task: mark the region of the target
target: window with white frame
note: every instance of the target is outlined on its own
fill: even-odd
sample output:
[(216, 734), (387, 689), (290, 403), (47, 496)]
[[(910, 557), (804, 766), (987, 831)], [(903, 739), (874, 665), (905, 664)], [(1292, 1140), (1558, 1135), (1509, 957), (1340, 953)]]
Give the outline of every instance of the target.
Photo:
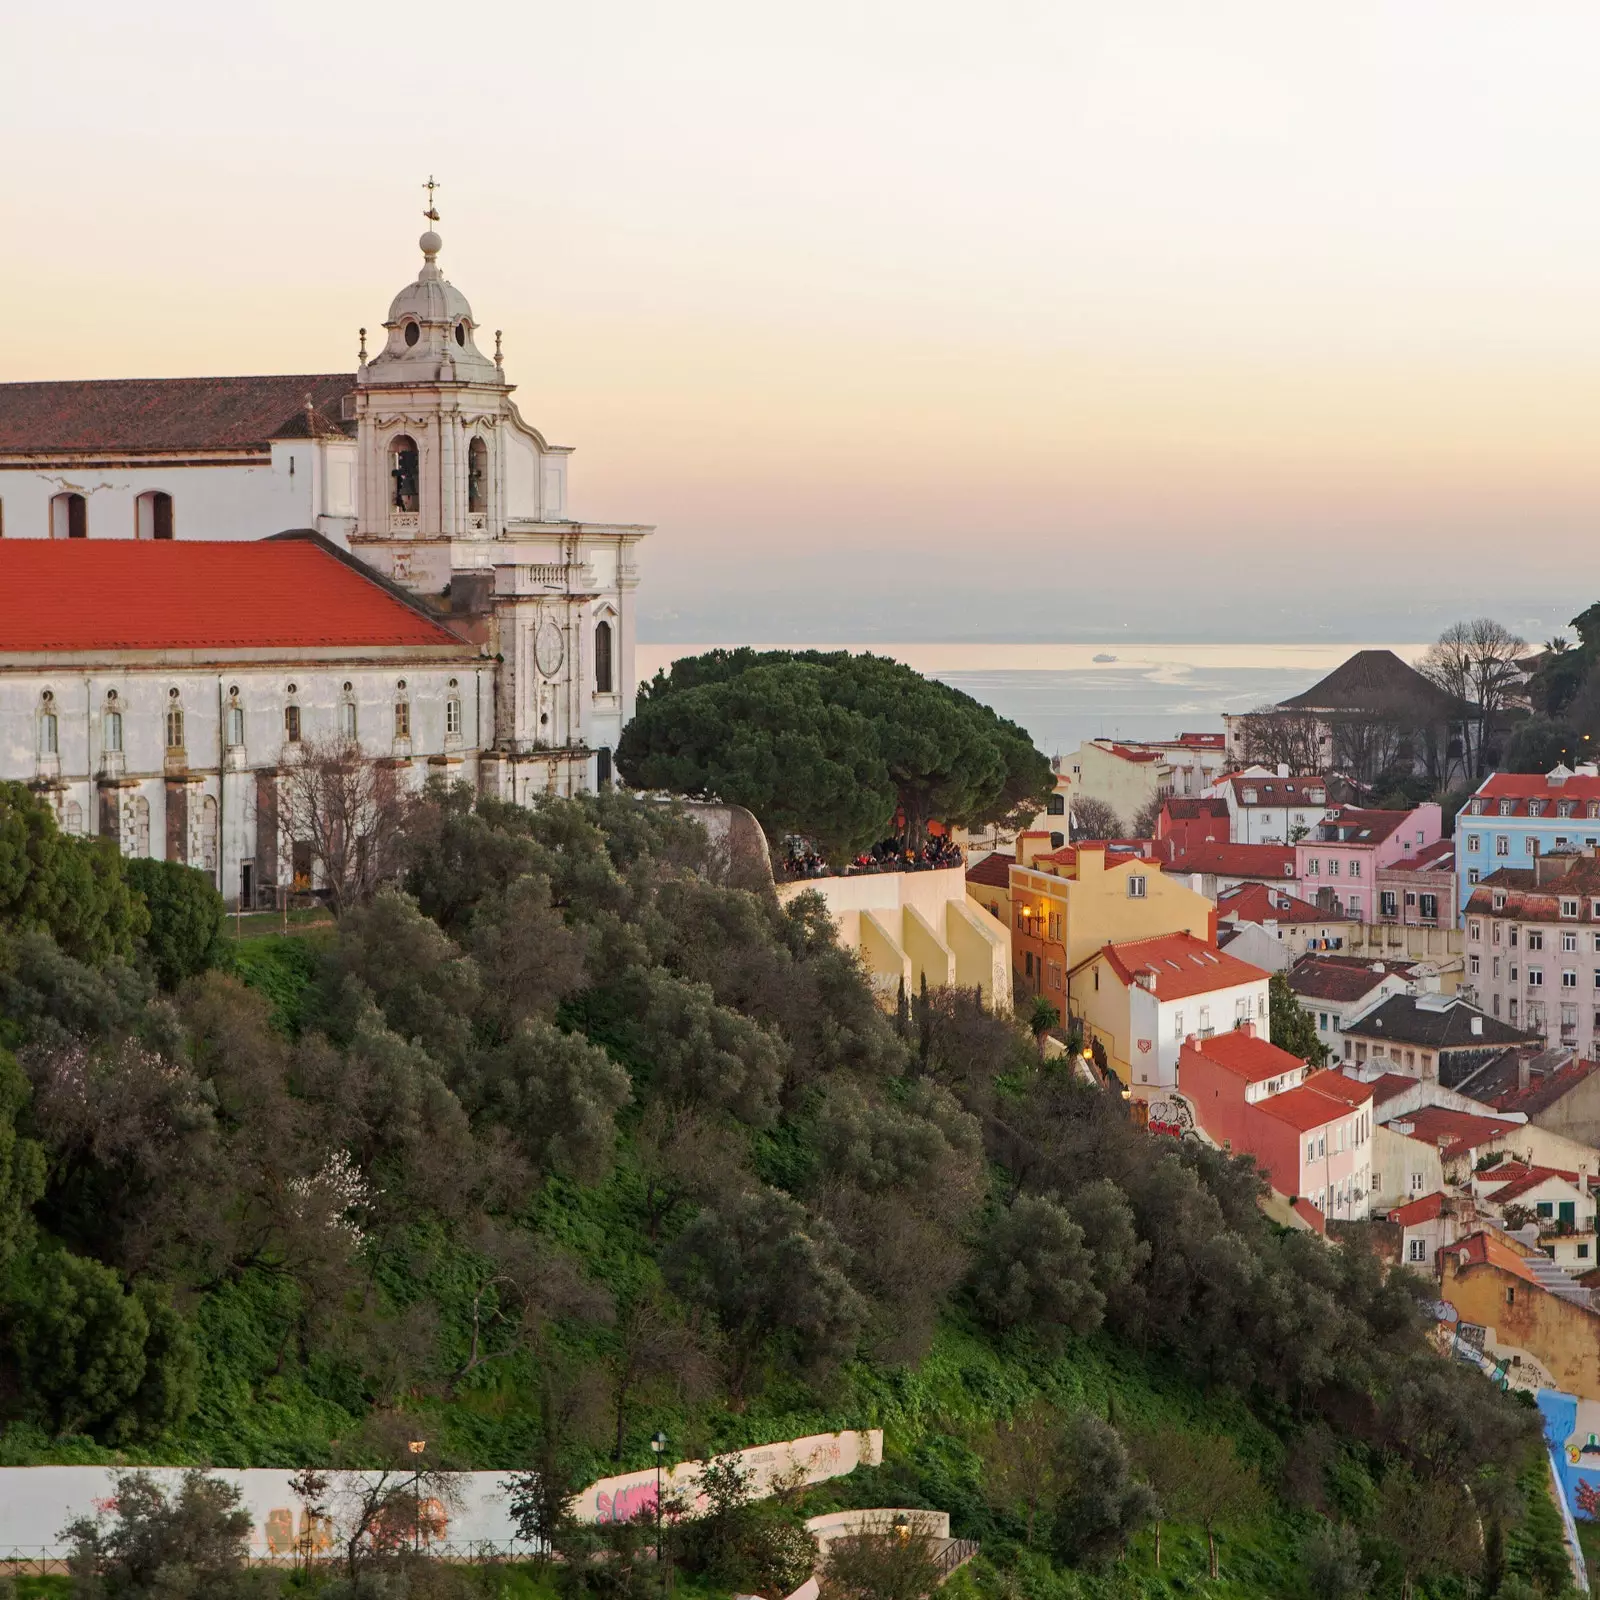
[(1562, 935), (1562, 948), (1564, 952), (1571, 953), (1576, 952), (1578, 948), (1578, 937), (1576, 931), (1564, 931)]
[(1563, 969), (1561, 977), (1561, 985), (1563, 989), (1577, 989), (1577, 973), (1575, 969)]
[(41, 756), (54, 756), (58, 754), (59, 735), (58, 730), (58, 716), (48, 703), (38, 714), (37, 741), (37, 753)]
[(1565, 918), (1577, 918), (1579, 914), (1579, 901), (1575, 898), (1562, 898), (1560, 902), (1560, 917)]
[(1348, 863), (1348, 875), (1352, 878), (1360, 878), (1362, 874), (1362, 862), (1358, 859), (1351, 859)]
[(1495, 853), (1497, 857), (1507, 857), (1510, 853), (1510, 840), (1508, 835), (1495, 835)]
[(1142, 874), (1130, 874), (1127, 880), (1127, 893), (1130, 898), (1146, 898), (1146, 877)]
[(1426, 1258), (1426, 1240), (1422, 1238), (1408, 1239), (1408, 1261), (1415, 1263), (1424, 1262)]
[(1527, 983), (1529, 987), (1543, 987), (1543, 972), (1541, 967), (1531, 965), (1527, 970)]
[(1481, 847), (1481, 839), (1479, 834), (1468, 834), (1466, 837), (1466, 851), (1473, 854), (1478, 853)]
[(1475, 954), (1468, 957), (1469, 965), (1469, 973), (1474, 976), (1479, 975), (1481, 968), (1481, 958)]

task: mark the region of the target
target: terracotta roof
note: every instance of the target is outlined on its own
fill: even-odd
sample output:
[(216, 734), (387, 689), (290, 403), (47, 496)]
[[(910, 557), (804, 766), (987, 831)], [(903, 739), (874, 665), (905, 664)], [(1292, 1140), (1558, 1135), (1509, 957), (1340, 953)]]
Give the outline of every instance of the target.
[[(1269, 973), (1228, 954), (1185, 932), (1134, 941), (1104, 945), (1098, 955), (1103, 955), (1125, 985), (1132, 985), (1140, 975), (1149, 974), (1155, 977), (1154, 995), (1159, 1000), (1175, 999), (1268, 979)], [(1076, 972), (1088, 963), (1080, 962)]]
[(1392, 1132), (1406, 1132), (1408, 1136), (1438, 1148), (1445, 1159), (1453, 1159), (1518, 1129), (1522, 1124), (1438, 1106), (1426, 1106), (1390, 1121), (1388, 1125)]
[(1360, 650), (1304, 693), (1281, 702), (1282, 708), (1321, 711), (1357, 711), (1400, 710), (1413, 713), (1421, 711), (1436, 718), (1457, 718), (1469, 712), (1467, 703), (1439, 688), (1390, 650)]
[(1397, 1207), (1391, 1208), (1387, 1214), (1388, 1221), (1404, 1226), (1412, 1226), (1441, 1216), (1444, 1198), (1443, 1192), (1436, 1191)]
[(1431, 996), (1392, 995), (1359, 1019), (1343, 1024), (1344, 1034), (1370, 1039), (1390, 1040), (1437, 1050), (1487, 1050), (1528, 1039), (1529, 1035), (1488, 1016), (1462, 1000)]
[(1291, 989), (1298, 995), (1306, 998), (1340, 1003), (1356, 1001), (1368, 995), (1391, 975), (1387, 970), (1379, 972), (1372, 970), (1372, 964), (1340, 962), (1316, 956), (1307, 956), (1296, 963), (1286, 974)]
[(1533, 1167), (1521, 1176), (1512, 1179), (1496, 1190), (1492, 1198), (1497, 1206), (1512, 1202), (1551, 1179), (1557, 1179), (1574, 1188), (1579, 1188), (1577, 1173), (1544, 1167)]
[(1314, 1073), (1306, 1081), (1304, 1087), (1338, 1100), (1351, 1107), (1358, 1107), (1366, 1104), (1374, 1099), (1373, 1085), (1351, 1077), (1337, 1069), (1325, 1069)]
[(1385, 1073), (1369, 1081), (1373, 1089), (1375, 1104), (1381, 1105), (1414, 1088), (1420, 1080), (1404, 1074)]
[[(1593, 922), (1591, 899), (1600, 896), (1600, 860), (1581, 854), (1566, 858), (1553, 854), (1545, 856), (1542, 883), (1534, 868), (1502, 868), (1488, 875), (1470, 891), (1466, 909), (1472, 914), (1537, 922)], [(1579, 899), (1578, 918), (1561, 918), (1559, 903), (1563, 897)], [(1552, 864), (1565, 866), (1563, 871), (1553, 875), (1549, 869)], [(1496, 909), (1495, 896), (1504, 895), (1504, 904)]]
[(1229, 813), (1226, 801), (1219, 797), (1196, 798), (1190, 797), (1168, 797), (1162, 808), (1169, 818), (1177, 820), (1228, 819)]
[(1263, 1082), (1291, 1073), (1298, 1082), (1306, 1064), (1302, 1059), (1243, 1029), (1234, 1029), (1186, 1044), (1185, 1048), (1193, 1051), (1249, 1084)]
[(1455, 843), (1453, 839), (1442, 838), (1430, 844), (1422, 847), (1413, 855), (1379, 868), (1380, 872), (1399, 871), (1417, 873), (1433, 871), (1453, 871), (1455, 863)]
[(1010, 869), (1015, 863), (1014, 857), (993, 851), (968, 868), (966, 874), (966, 881), (970, 884), (1009, 889)]
[(1576, 802), (1600, 801), (1600, 777), (1574, 773), (1559, 782), (1553, 782), (1548, 774), (1524, 774), (1498, 772), (1489, 775), (1462, 809), (1461, 816), (1471, 818), (1481, 815), (1486, 818), (1499, 813), (1496, 805), (1490, 803), (1482, 814), (1473, 812), (1472, 807), (1475, 800), (1497, 801), (1503, 797), (1521, 802), (1513, 815), (1527, 815), (1525, 800), (1537, 798), (1548, 802), (1544, 816), (1557, 821), (1557, 805), (1564, 799)]
[(1298, 1196), (1292, 1203), (1292, 1210), (1318, 1234), (1326, 1234), (1326, 1219), (1321, 1211), (1308, 1200)]
[(0, 652), (298, 648), (325, 646), (470, 646), (318, 537), (301, 536), (236, 542), (0, 539)]
[(1446, 1248), (1460, 1262), (1466, 1265), (1486, 1264), (1502, 1269), (1537, 1285), (1538, 1280), (1524, 1258), (1497, 1237), (1485, 1231), (1479, 1231), (1456, 1241)]
[[(1283, 778), (1234, 775), (1229, 779), (1236, 803), (1241, 806), (1269, 806), (1274, 807), (1295, 806), (1320, 808), (1327, 804), (1327, 783), (1321, 776), (1312, 774)], [(1247, 790), (1255, 794), (1255, 799), (1247, 801), (1244, 797)]]
[(1375, 845), (1387, 839), (1414, 814), (1409, 810), (1382, 810), (1345, 805), (1332, 808), (1334, 814), (1323, 818), (1303, 842), (1307, 846), (1318, 844), (1358, 844)]
[[(301, 374), (206, 378), (83, 380), (0, 384), (0, 454), (49, 454), (118, 451), (264, 450), (272, 439), (339, 433), (354, 436), (355, 424), (342, 421), (341, 400), (357, 386), (352, 374)], [(310, 422), (306, 415), (308, 396), (315, 412)]]
[(1255, 1102), (1253, 1109), (1287, 1123), (1302, 1131), (1318, 1127), (1347, 1114), (1351, 1108), (1305, 1084)]
[(1175, 848), (1169, 860), (1167, 870), (1178, 872), (1194, 872), (1231, 876), (1282, 879), (1293, 879), (1295, 875), (1295, 852), (1292, 846), (1236, 843), (1206, 840), (1191, 843), (1187, 849)]
[(1537, 1078), (1532, 1078), (1525, 1089), (1515, 1090), (1496, 1096), (1490, 1103), (1498, 1110), (1524, 1113), (1530, 1118), (1554, 1104), (1593, 1074), (1600, 1063), (1576, 1058), (1566, 1066)]
[(1097, 739), (1090, 741), (1094, 746), (1123, 760), (1134, 763), (1151, 763), (1160, 762), (1165, 759), (1158, 751), (1149, 749), (1135, 749), (1115, 741), (1104, 739)]
[(1242, 884), (1220, 896), (1217, 905), (1218, 916), (1253, 923), (1276, 921), (1282, 923), (1311, 922), (1329, 922), (1341, 920), (1284, 890), (1259, 883), (1251, 882)]
[(1517, 1181), (1527, 1176), (1534, 1168), (1513, 1158), (1508, 1158), (1483, 1171), (1474, 1174), (1474, 1181), (1480, 1188), (1495, 1187)]

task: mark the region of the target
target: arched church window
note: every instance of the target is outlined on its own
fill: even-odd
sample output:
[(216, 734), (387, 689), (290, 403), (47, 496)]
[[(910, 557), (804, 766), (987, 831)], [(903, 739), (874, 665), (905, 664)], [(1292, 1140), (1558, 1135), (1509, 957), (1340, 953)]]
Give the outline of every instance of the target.
[(413, 347), (418, 343), (420, 336), (420, 325), (414, 321), (407, 321), (404, 326), (403, 333), (404, 342), (409, 347)]
[(488, 453), (485, 441), (480, 437), (474, 437), (469, 443), (467, 459), (468, 491), (468, 512), (478, 513), (486, 511), (486, 481), (488, 461)]
[(42, 756), (54, 756), (58, 754), (58, 719), (56, 713), (47, 707), (40, 712), (38, 722), (38, 754)]
[(87, 538), (87, 502), (83, 495), (69, 492), (55, 495), (50, 502), (50, 535), (52, 539)]
[(173, 504), (171, 495), (162, 491), (148, 491), (139, 495), (136, 502), (136, 537), (142, 540), (170, 540), (173, 536)]
[(64, 811), (64, 829), (69, 835), (81, 836), (83, 832), (83, 813), (81, 804), (75, 800), (67, 801)]
[(457, 323), (454, 330), (455, 341), (459, 346), (464, 348), (467, 339), (468, 325), (464, 320)]
[(602, 620), (596, 624), (594, 636), (595, 679), (597, 693), (613, 693), (613, 670), (612, 627), (608, 621)]
[(218, 859), (218, 808), (216, 798), (207, 794), (202, 800), (200, 822), (201, 859), (204, 869), (216, 874)]
[(403, 512), (416, 512), (418, 508), (418, 450), (415, 440), (407, 435), (398, 435), (390, 442), (390, 472), (392, 483), (392, 502), (394, 509)]
[(176, 751), (184, 748), (184, 714), (181, 706), (174, 701), (167, 709), (165, 723), (166, 748), (170, 751)]
[(104, 713), (103, 728), (103, 748), (108, 753), (120, 753), (123, 748), (123, 721), (121, 712), (115, 709), (109, 709)]
[(227, 718), (227, 744), (231, 747), (242, 747), (245, 743), (245, 718), (242, 706), (233, 704), (228, 707)]

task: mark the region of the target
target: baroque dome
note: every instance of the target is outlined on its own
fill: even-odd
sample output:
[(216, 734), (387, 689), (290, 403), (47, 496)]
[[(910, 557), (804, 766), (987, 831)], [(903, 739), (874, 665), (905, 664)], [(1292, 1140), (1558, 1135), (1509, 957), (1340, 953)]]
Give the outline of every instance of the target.
[(389, 335), (386, 345), (363, 369), (362, 381), (385, 382), (406, 381), (427, 382), (450, 381), (504, 383), (495, 362), (478, 350), (473, 337), (476, 325), (467, 297), (445, 278), (436, 260), (443, 246), (440, 236), (430, 229), (418, 240), (425, 259), (415, 281), (403, 287), (393, 299), (385, 323)]

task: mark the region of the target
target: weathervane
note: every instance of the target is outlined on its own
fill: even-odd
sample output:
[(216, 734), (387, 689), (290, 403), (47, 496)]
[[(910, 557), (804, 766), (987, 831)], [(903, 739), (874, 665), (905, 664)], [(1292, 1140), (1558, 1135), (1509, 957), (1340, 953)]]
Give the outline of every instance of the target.
[(440, 219), (434, 204), (434, 193), (437, 188), (442, 187), (431, 175), (423, 187), (427, 190), (428, 206), (424, 213), (425, 218), (432, 223), (437, 223)]

